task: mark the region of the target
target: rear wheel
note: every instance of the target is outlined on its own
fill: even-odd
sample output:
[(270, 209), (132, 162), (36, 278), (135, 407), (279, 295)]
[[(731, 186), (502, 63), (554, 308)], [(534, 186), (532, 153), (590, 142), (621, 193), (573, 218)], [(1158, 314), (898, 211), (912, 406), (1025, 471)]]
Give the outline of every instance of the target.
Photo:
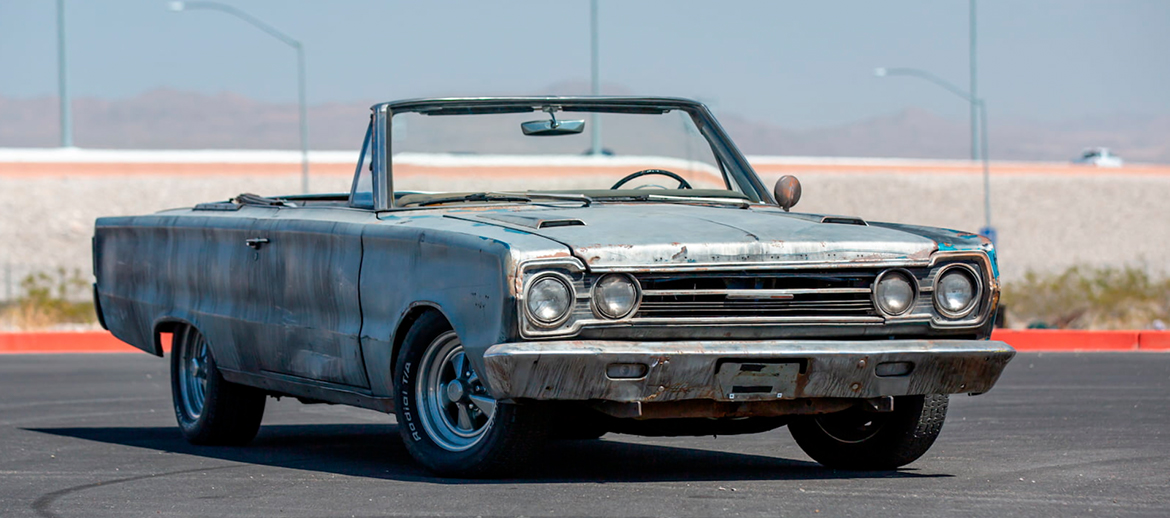
[(928, 450), (940, 433), (945, 418), (948, 402), (948, 395), (897, 396), (892, 412), (874, 413), (858, 407), (837, 413), (803, 417), (790, 421), (789, 430), (799, 446), (812, 458), (826, 467), (856, 470), (892, 470), (915, 461)]
[(396, 412), (400, 432), (408, 450), (415, 459), (429, 469), (441, 475), (463, 477), (485, 477), (506, 475), (524, 467), (534, 451), (540, 447), (547, 435), (547, 417), (538, 406), (503, 403), (498, 402), (489, 395), (481, 379), (469, 361), (460, 340), (441, 315), (429, 312), (418, 319), (407, 334), (395, 368)]
[(266, 398), (265, 392), (258, 389), (225, 381), (218, 369), (207, 340), (194, 326), (183, 326), (173, 334), (171, 364), (172, 396), (178, 424), (186, 440), (194, 444), (207, 445), (242, 445), (252, 440), (257, 433), (263, 416)]

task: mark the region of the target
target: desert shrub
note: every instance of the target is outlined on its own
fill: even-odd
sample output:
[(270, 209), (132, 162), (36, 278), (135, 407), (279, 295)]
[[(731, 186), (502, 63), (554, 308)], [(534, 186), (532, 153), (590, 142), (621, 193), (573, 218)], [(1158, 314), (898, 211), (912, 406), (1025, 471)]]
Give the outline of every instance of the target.
[(21, 282), (22, 295), (4, 310), (2, 320), (19, 329), (27, 330), (42, 329), (61, 324), (93, 324), (96, 320), (93, 302), (87, 300), (86, 292), (89, 284), (82, 276), (79, 269), (70, 271), (60, 268), (52, 274), (41, 272), (28, 275)]
[(1145, 269), (1135, 267), (1113, 268), (1096, 268), (1076, 266), (1057, 274), (1038, 274), (1030, 271), (1019, 281), (1004, 283), (1001, 301), (1007, 306), (1009, 324), (1013, 327), (1031, 326), (1070, 329), (1147, 329), (1155, 326), (1155, 321), (1170, 322), (1170, 278), (1157, 279), (1149, 275)]

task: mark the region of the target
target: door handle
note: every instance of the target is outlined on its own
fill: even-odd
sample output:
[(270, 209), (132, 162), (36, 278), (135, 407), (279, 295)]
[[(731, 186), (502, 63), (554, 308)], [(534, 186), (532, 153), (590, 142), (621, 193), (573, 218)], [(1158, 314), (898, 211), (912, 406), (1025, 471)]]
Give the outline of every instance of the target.
[(270, 240), (266, 238), (250, 238), (245, 240), (245, 244), (250, 247), (257, 250), (261, 248), (261, 246), (270, 242)]

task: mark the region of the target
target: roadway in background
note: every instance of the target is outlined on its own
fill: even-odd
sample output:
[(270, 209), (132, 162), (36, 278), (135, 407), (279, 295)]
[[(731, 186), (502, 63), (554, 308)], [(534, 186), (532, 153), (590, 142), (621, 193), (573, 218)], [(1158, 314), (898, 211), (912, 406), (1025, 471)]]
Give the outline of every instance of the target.
[(488, 481), (434, 479), (410, 460), (390, 416), (352, 408), (270, 400), (263, 427), (255, 443), (245, 448), (193, 447), (181, 440), (171, 408), (167, 362), (145, 354), (0, 355), (0, 515), (9, 517), (202, 516), (868, 516), (1170, 516), (1170, 452), (1166, 448), (1170, 418), (1170, 355), (1155, 353), (1018, 354), (994, 390), (979, 397), (954, 396), (941, 437), (924, 458), (897, 472), (871, 473), (826, 470), (808, 460), (783, 429), (756, 435), (689, 438), (641, 438), (611, 434), (598, 441), (555, 442), (525, 478)]

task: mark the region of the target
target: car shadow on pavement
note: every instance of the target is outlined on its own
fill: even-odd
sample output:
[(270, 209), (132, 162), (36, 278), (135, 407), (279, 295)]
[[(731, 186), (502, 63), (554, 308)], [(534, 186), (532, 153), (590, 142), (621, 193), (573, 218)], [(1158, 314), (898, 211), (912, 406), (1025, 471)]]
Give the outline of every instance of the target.
[(812, 462), (749, 454), (624, 442), (621, 435), (609, 434), (604, 440), (581, 441), (554, 441), (537, 457), (531, 469), (519, 478), (487, 480), (444, 479), (433, 476), (412, 460), (400, 438), (395, 424), (313, 424), (264, 426), (255, 440), (246, 447), (195, 446), (186, 442), (175, 427), (98, 427), (30, 428), (25, 430), (59, 436), (227, 461), (362, 477), (459, 484), (601, 482), (790, 480), (951, 477), (944, 474), (920, 474), (910, 470), (871, 472), (831, 470)]

